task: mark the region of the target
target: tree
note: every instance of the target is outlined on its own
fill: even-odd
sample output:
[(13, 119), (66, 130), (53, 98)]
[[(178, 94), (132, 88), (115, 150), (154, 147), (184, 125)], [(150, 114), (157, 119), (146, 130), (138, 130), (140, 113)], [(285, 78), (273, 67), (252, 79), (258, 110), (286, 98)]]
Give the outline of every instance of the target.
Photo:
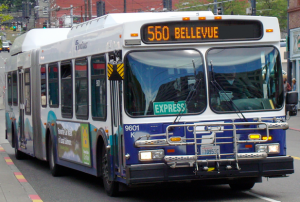
[(3, 10), (8, 9), (8, 6), (7, 6), (3, 4), (0, 6), (0, 23), (2, 23), (9, 20), (13, 19), (13, 17), (11, 15), (7, 14), (3, 14)]
[[(287, 27), (287, 0), (256, 0), (256, 11), (257, 9), (256, 15), (277, 17), (279, 21), (281, 31), (286, 31)], [(234, 14), (235, 15), (246, 15), (246, 8), (252, 6), (248, 0), (235, 0), (228, 2), (223, 2), (223, 4), (221, 0), (218, 0), (218, 7), (223, 6), (223, 14), (226, 15)], [(213, 11), (214, 7), (213, 5), (208, 5), (209, 3), (213, 3), (214, 0), (205, 0), (207, 1), (201, 0), (179, 0), (179, 3), (175, 5), (178, 11), (206, 11), (209, 9)]]
[(257, 10), (256, 14), (259, 15), (264, 16), (268, 16), (277, 17), (279, 21), (281, 31), (287, 31), (287, 1), (285, 0), (257, 0), (256, 9)]
[[(178, 4), (174, 6), (179, 10), (177, 11), (205, 11), (209, 10), (213, 11), (214, 9), (214, 5), (212, 4), (209, 5), (209, 3), (213, 3), (215, 1), (213, 0), (200, 1), (198, 0), (180, 0)], [(217, 6), (218, 7), (223, 7), (223, 14), (225, 15), (229, 15), (233, 13), (235, 15), (245, 15), (246, 13), (246, 8), (250, 6), (249, 2), (246, 0), (238, 0), (227, 2), (223, 2), (219, 0)]]

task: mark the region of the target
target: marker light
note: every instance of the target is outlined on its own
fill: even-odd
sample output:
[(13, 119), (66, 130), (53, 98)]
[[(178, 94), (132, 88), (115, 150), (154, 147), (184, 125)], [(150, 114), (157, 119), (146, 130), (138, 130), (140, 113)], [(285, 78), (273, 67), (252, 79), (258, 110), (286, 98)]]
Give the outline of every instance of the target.
[(171, 136), (170, 141), (177, 142), (181, 141), (181, 137), (172, 137)]
[(261, 139), (261, 135), (259, 134), (249, 134), (248, 139), (253, 140), (260, 140)]
[(266, 32), (270, 32), (269, 33), (273, 32), (273, 29), (266, 29)]
[[(267, 136), (263, 136), (262, 139), (263, 140), (267, 140)], [(272, 136), (269, 136), (268, 140), (272, 140)]]
[(190, 19), (190, 17), (183, 17), (182, 20), (185, 21), (189, 21)]
[(214, 19), (217, 20), (221, 20), (223, 18), (220, 16), (215, 16)]
[(131, 33), (131, 37), (138, 37), (138, 33)]
[(206, 17), (198, 17), (198, 20), (206, 20)]

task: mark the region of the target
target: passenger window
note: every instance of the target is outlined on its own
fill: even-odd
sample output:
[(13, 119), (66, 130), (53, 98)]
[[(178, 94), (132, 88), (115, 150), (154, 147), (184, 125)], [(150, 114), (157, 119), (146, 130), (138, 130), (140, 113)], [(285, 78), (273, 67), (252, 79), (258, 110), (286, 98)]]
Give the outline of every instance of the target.
[(76, 118), (83, 119), (88, 119), (88, 76), (87, 78), (88, 72), (88, 65), (86, 57), (81, 59), (76, 59), (75, 62), (75, 102), (75, 106)]
[(58, 65), (57, 63), (53, 63), (48, 65), (48, 84), (49, 88), (48, 92), (49, 102), (49, 106), (52, 108), (58, 108), (59, 104), (59, 93), (58, 74)]
[(18, 95), (17, 80), (17, 71), (14, 71), (12, 74), (12, 82), (13, 80), (12, 85), (12, 92), (13, 90), (12, 94), (13, 100), (13, 105), (16, 106), (18, 105)]
[(41, 103), (42, 107), (47, 107), (47, 95), (46, 80), (46, 67), (47, 66), (43, 65), (41, 67), (41, 73), (40, 71), (41, 75)]
[(105, 55), (98, 55), (96, 56), (92, 56), (91, 61), (91, 87), (92, 115), (93, 119), (98, 120), (106, 120), (106, 101), (106, 73), (105, 69), (106, 65)]
[(31, 113), (31, 100), (30, 83), (30, 69), (26, 69), (25, 72), (25, 87), (24, 91), (25, 89), (24, 95), (25, 93), (25, 114), (30, 115)]
[(72, 118), (73, 114), (73, 104), (72, 85), (72, 66), (71, 61), (65, 61), (61, 63), (61, 105), (61, 109), (62, 117), (67, 118)]

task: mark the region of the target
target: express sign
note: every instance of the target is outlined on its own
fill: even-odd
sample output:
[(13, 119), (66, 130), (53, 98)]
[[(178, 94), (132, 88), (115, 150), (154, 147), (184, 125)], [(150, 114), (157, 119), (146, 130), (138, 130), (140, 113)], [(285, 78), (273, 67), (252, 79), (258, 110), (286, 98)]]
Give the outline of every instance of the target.
[(150, 24), (144, 25), (141, 30), (142, 39), (144, 43), (172, 43), (212, 41), (224, 41), (245, 40), (249, 40), (260, 39), (262, 36), (262, 24), (257, 21), (226, 20), (222, 21), (190, 21), (170, 22)]

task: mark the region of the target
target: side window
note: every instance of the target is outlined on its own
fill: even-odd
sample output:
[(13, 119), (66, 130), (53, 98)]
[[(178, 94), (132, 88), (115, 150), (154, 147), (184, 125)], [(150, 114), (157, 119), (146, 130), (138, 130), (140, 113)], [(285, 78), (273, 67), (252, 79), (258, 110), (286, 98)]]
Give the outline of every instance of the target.
[(56, 63), (52, 63), (48, 65), (48, 85), (49, 87), (48, 92), (49, 106), (53, 108), (58, 108), (59, 104), (59, 95), (58, 74), (58, 64)]
[(88, 119), (88, 80), (87, 76), (88, 72), (88, 65), (86, 57), (81, 59), (76, 59), (75, 62), (75, 106), (76, 118), (83, 119)]
[(105, 55), (95, 55), (97, 56), (92, 56), (91, 61), (91, 91), (92, 115), (93, 119), (98, 120), (106, 120), (106, 101), (107, 103), (106, 94), (106, 64)]
[(17, 79), (17, 71), (14, 71), (12, 74), (12, 91), (13, 105), (16, 106), (18, 105), (18, 94)]
[(46, 66), (44, 65), (41, 66), (41, 72), (40, 70), (41, 76), (41, 103), (42, 107), (47, 107), (47, 96), (46, 81)]
[(24, 91), (25, 97), (25, 114), (30, 115), (31, 113), (31, 100), (30, 83), (30, 69), (25, 69), (25, 87)]
[(7, 93), (8, 105), (10, 105), (11, 107), (12, 103), (12, 77), (11, 73), (8, 73), (7, 76)]
[(73, 104), (72, 85), (72, 66), (71, 61), (65, 61), (61, 63), (61, 105), (61, 109), (62, 117), (67, 118), (72, 118), (73, 114)]

